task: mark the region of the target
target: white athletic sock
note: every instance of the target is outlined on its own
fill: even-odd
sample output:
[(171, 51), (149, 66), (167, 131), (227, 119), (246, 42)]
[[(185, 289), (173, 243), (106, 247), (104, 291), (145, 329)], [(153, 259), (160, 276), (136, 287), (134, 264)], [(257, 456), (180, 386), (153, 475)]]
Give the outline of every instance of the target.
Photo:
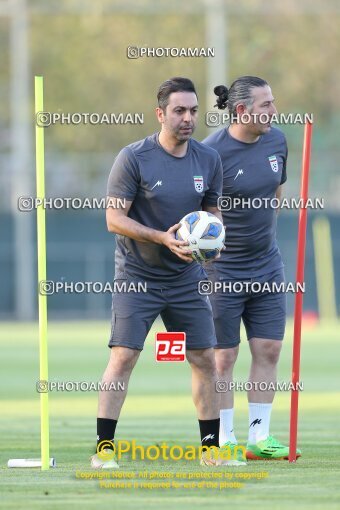
[(219, 439), (219, 443), (220, 447), (229, 441), (233, 443), (237, 444), (237, 441), (233, 431), (233, 425), (234, 409), (233, 408), (229, 409), (224, 409), (220, 410), (220, 420)]
[(270, 418), (271, 416), (272, 404), (264, 403), (249, 403), (249, 427), (248, 444), (255, 444), (259, 441), (266, 439), (269, 435)]

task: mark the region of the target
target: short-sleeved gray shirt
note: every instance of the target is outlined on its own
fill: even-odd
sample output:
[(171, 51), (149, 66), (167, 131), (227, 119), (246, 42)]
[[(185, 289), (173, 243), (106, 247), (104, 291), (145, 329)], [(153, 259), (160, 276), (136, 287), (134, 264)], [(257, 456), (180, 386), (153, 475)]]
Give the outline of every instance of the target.
[[(215, 149), (221, 157), (223, 168), (223, 196), (236, 197), (246, 199), (270, 199), (275, 197), (278, 186), (286, 181), (287, 143), (284, 135), (279, 129), (272, 127), (268, 133), (261, 135), (258, 141), (254, 143), (245, 143), (237, 140), (231, 136), (226, 128), (219, 130), (206, 138), (203, 143)], [(221, 258), (213, 262), (213, 266), (221, 278), (249, 278), (266, 274), (283, 267), (283, 264), (276, 239), (277, 208), (265, 207), (258, 208), (258, 200), (255, 207), (245, 208), (238, 206), (222, 212), (226, 233), (225, 245), (226, 251), (221, 252)]]
[[(185, 215), (206, 206), (217, 206), (217, 201), (222, 191), (222, 165), (218, 153), (209, 147), (192, 139), (188, 140), (188, 150), (183, 158), (174, 157), (163, 149), (158, 140), (158, 132), (146, 138), (129, 145), (120, 151), (114, 162), (108, 181), (107, 196), (124, 198), (132, 203), (128, 216), (141, 224), (160, 231), (166, 231)], [(152, 282), (153, 287), (196, 281), (206, 277), (202, 266), (196, 262), (188, 263), (184, 262), (163, 245), (147, 242), (139, 242), (125, 236), (116, 235), (115, 278), (130, 278)]]

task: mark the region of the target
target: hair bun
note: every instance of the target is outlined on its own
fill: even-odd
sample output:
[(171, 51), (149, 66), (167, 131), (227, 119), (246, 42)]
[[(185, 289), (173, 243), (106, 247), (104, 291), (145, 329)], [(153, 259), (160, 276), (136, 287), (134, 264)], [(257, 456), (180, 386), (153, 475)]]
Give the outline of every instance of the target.
[(215, 95), (220, 96), (223, 94), (226, 94), (228, 97), (228, 91), (227, 87), (223, 85), (219, 85), (214, 88), (214, 91)]
[(227, 87), (223, 85), (219, 85), (214, 88), (214, 94), (218, 96), (217, 100), (217, 104), (213, 106), (217, 106), (220, 109), (225, 109), (227, 106), (228, 95), (228, 91)]

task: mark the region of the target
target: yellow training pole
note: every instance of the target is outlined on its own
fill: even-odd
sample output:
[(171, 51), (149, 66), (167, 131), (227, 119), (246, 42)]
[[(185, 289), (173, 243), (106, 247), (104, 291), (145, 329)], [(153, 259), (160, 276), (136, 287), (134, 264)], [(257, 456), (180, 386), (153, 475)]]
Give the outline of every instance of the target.
[(330, 226), (329, 221), (327, 217), (319, 217), (314, 220), (313, 225), (313, 235), (315, 259), (315, 263), (317, 290), (320, 320), (323, 321), (330, 319), (335, 320), (337, 316), (335, 287), (334, 284), (334, 269), (332, 253), (332, 244)]
[[(39, 326), (39, 347), (40, 369), (40, 381), (48, 381), (48, 360), (47, 337), (47, 295), (42, 295), (39, 291), (39, 282), (46, 279), (46, 244), (45, 221), (45, 210), (43, 204), (37, 206), (37, 245), (38, 267), (38, 290)], [(42, 470), (49, 470), (49, 417), (48, 392), (41, 392), (40, 397), (41, 429), (41, 452)], [(36, 124), (35, 128), (36, 138), (36, 190), (37, 198), (43, 200), (45, 196), (44, 145), (44, 127)], [(43, 76), (35, 76), (35, 113), (44, 111), (43, 104)]]

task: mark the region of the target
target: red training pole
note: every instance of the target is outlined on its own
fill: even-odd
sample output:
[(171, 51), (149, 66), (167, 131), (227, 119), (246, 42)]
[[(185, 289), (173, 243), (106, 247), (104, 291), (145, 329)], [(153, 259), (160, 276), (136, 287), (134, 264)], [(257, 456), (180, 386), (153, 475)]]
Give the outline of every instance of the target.
[[(296, 462), (297, 433), (298, 417), (298, 404), (299, 392), (296, 387), (299, 382), (300, 372), (301, 323), (302, 319), (303, 297), (303, 293), (299, 290), (295, 296), (294, 325), (293, 351), (292, 366), (292, 378), (293, 388), (291, 394), (290, 431), (289, 456), (289, 462)], [(300, 194), (302, 201), (299, 216), (298, 233), (297, 256), (296, 283), (303, 283), (304, 279), (305, 252), (306, 242), (307, 213), (306, 202), (308, 195), (308, 189), (310, 164), (312, 129), (312, 122), (305, 123), (302, 163), (301, 189)]]

